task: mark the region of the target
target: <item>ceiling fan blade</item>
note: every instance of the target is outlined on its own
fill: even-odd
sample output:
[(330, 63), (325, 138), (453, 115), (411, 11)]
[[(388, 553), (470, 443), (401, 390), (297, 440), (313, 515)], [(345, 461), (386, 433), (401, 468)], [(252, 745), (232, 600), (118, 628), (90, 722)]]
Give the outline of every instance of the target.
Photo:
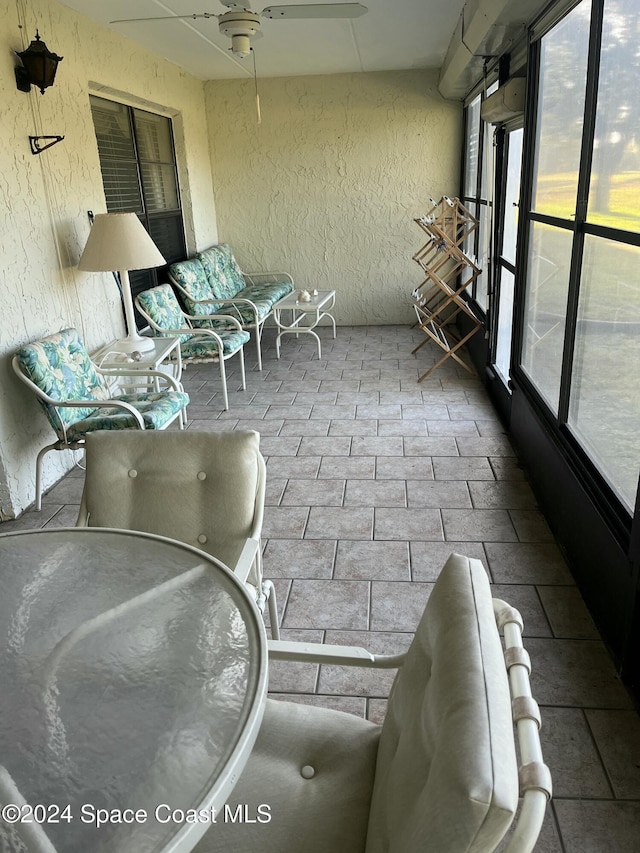
[(273, 19), (322, 19), (355, 18), (364, 14), (368, 11), (367, 7), (359, 3), (329, 3), (325, 4), (271, 6), (266, 8), (261, 12), (261, 16)]
[(113, 20), (109, 22), (109, 24), (151, 21), (166, 20), (191, 19), (197, 19), (202, 18), (206, 19), (219, 17), (217, 14), (204, 12), (205, 13), (195, 13), (184, 15), (176, 15), (153, 17), (130, 19), (123, 19)]

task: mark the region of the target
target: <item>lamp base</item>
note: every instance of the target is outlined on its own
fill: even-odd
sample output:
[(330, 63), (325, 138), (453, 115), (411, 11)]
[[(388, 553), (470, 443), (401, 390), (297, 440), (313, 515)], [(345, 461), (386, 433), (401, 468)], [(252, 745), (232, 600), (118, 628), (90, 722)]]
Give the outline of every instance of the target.
[(154, 349), (155, 346), (154, 339), (150, 337), (140, 336), (134, 337), (136, 338), (128, 337), (114, 343), (111, 348), (116, 351), (131, 354), (134, 352), (148, 352)]

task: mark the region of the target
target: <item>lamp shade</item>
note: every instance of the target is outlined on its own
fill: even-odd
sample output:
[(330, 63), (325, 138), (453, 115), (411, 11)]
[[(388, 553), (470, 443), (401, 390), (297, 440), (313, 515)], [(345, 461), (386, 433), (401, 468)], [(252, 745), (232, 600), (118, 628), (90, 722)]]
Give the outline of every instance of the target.
[(96, 215), (85, 247), (78, 265), (79, 269), (85, 271), (115, 271), (145, 269), (164, 265), (166, 261), (135, 213), (109, 213)]

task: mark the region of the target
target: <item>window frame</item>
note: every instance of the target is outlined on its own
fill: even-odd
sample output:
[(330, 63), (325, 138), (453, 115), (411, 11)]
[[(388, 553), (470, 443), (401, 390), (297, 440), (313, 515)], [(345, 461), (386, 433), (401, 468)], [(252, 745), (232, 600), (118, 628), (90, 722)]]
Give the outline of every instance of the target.
[[(122, 107), (126, 112), (133, 148), (133, 161), (135, 165), (141, 209), (135, 211), (146, 230), (151, 236), (168, 263), (164, 266), (145, 270), (130, 271), (130, 283), (133, 297), (144, 290), (154, 287), (166, 279), (166, 269), (169, 264), (182, 259), (186, 256), (186, 240), (181, 188), (180, 187), (173, 120), (170, 116), (121, 101), (115, 98), (104, 97), (103, 93), (90, 92), (90, 107), (93, 120), (93, 101), (105, 101)], [(140, 133), (136, 123), (136, 113), (148, 114), (167, 123), (172, 160), (151, 160), (141, 155)], [(173, 167), (177, 203), (177, 207), (158, 210), (149, 210), (148, 199), (152, 192), (145, 190), (144, 167), (148, 164)], [(159, 238), (153, 226), (170, 220), (174, 225), (174, 238), (178, 248), (174, 251), (168, 251), (170, 243)], [(108, 213), (114, 199), (110, 199), (102, 181)], [(139, 328), (147, 325), (136, 311), (136, 321)], [(93, 122), (102, 172), (103, 163), (99, 148), (95, 123)]]
[[(587, 492), (601, 509), (614, 535), (623, 547), (628, 547), (632, 523), (632, 512), (607, 479), (569, 424), (571, 382), (577, 335), (579, 301), (585, 239), (589, 235), (606, 238), (623, 245), (640, 246), (640, 234), (587, 221), (588, 205), (596, 121), (600, 57), (606, 0), (592, 0), (587, 62), (585, 99), (575, 214), (567, 220), (532, 210), (533, 189), (542, 39), (568, 14), (580, 4), (581, 0), (564, 3), (560, 14), (551, 15), (533, 27), (529, 51), (526, 113), (517, 260), (512, 375), (569, 463)], [(527, 272), (531, 226), (535, 222), (559, 228), (572, 235), (572, 244), (558, 406), (557, 414), (553, 412), (522, 364), (526, 316)]]
[[(493, 134), (490, 126), (483, 121), (480, 114), (483, 101), (498, 86), (498, 67), (487, 70), (481, 85), (475, 87), (464, 101), (463, 118), (463, 148), (462, 153), (460, 202), (478, 218), (479, 225), (470, 237), (474, 244), (471, 249), (465, 246), (465, 250), (480, 265), (483, 248), (487, 249), (487, 261), (468, 295), (474, 305), (474, 309), (484, 318), (490, 313), (492, 298), (493, 260), (493, 244), (495, 228), (495, 181), (498, 165), (495, 161), (492, 170), (487, 174), (487, 149), (493, 151)], [(472, 106), (479, 100), (477, 119), (478, 150), (476, 163), (475, 190), (473, 195), (467, 193), (467, 153), (469, 149), (469, 117)], [(482, 229), (482, 217), (483, 207), (489, 212), (487, 234)], [(484, 305), (478, 298), (480, 287), (484, 287)], [(486, 246), (480, 246), (480, 238), (484, 234)]]

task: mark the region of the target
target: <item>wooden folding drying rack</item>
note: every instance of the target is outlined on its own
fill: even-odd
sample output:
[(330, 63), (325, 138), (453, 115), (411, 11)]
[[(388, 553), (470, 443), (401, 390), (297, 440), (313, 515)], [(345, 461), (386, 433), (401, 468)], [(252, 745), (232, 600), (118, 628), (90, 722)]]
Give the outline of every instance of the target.
[[(444, 356), (419, 377), (419, 382), (431, 374), (450, 357), (472, 374), (475, 370), (458, 355), (458, 350), (481, 328), (482, 322), (473, 311), (463, 294), (479, 275), (481, 270), (462, 249), (464, 241), (478, 226), (478, 220), (457, 200), (444, 196), (438, 203), (431, 199), (432, 207), (426, 215), (414, 220), (427, 235), (427, 242), (412, 256), (426, 275), (422, 283), (413, 290), (412, 297), (418, 325), (428, 337), (412, 350), (414, 354), (429, 341), (434, 341), (444, 352)], [(456, 317), (461, 312), (468, 316), (474, 324), (472, 329), (461, 338), (451, 326)]]

